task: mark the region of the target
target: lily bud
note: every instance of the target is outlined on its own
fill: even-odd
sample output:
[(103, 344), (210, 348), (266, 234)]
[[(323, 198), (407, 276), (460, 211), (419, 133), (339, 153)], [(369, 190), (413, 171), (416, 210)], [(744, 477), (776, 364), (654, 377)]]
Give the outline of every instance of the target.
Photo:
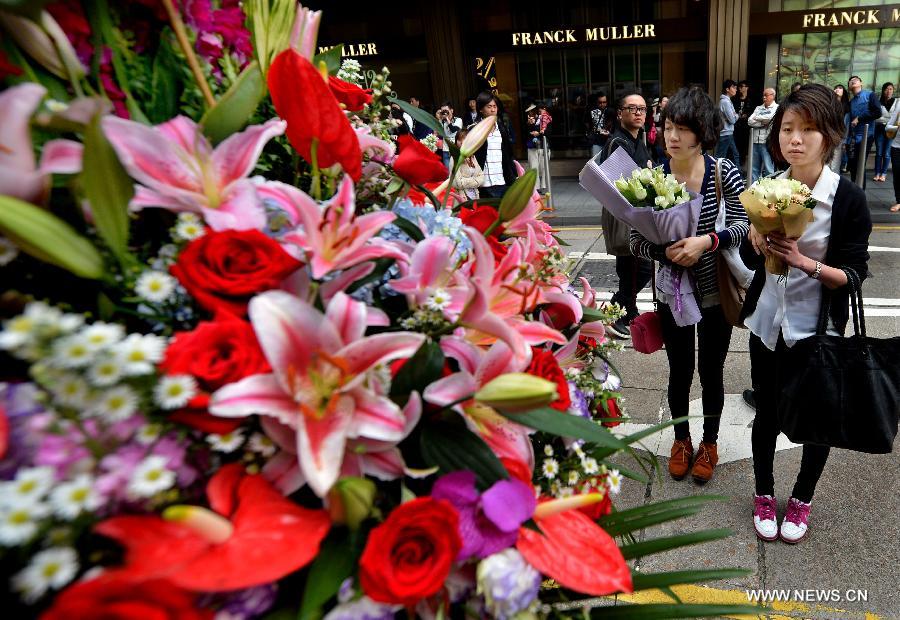
[(468, 157), (475, 153), (484, 143), (489, 135), (495, 128), (497, 121), (496, 116), (488, 116), (481, 121), (473, 128), (469, 132), (465, 138), (460, 149), (460, 156), (464, 158)]
[(352, 530), (357, 529), (364, 520), (368, 517), (371, 512), (374, 501), (376, 489), (375, 485), (371, 480), (357, 477), (346, 477), (341, 479), (333, 486), (328, 495), (328, 509), (332, 522), (345, 524)]
[(495, 408), (507, 411), (523, 411), (547, 405), (558, 398), (557, 387), (555, 383), (539, 377), (525, 373), (508, 373), (497, 377), (482, 387), (473, 397), (476, 401)]
[(232, 535), (234, 527), (230, 521), (222, 516), (208, 509), (199, 506), (185, 505), (174, 505), (165, 509), (162, 514), (163, 519), (181, 524), (193, 530), (211, 543), (218, 544), (225, 542)]
[(25, 52), (46, 69), (58, 77), (68, 80), (70, 76), (77, 79), (84, 76), (85, 70), (63, 30), (47, 11), (41, 11), (39, 23), (23, 17), (0, 11), (0, 23), (11, 37)]
[(290, 46), (300, 54), (311, 61), (315, 54), (318, 31), (321, 19), (322, 11), (313, 11), (298, 4), (298, 9), (294, 23), (290, 39)]
[(534, 168), (526, 172), (515, 181), (509, 188), (502, 198), (499, 207), (499, 212), (500, 220), (504, 222), (509, 222), (522, 213), (532, 198), (537, 178), (537, 172)]

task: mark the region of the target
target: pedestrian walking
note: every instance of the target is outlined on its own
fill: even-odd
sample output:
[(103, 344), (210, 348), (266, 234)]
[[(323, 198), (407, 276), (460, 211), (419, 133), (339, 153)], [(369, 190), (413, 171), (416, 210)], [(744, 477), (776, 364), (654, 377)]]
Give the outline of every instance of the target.
[(536, 184), (536, 188), (539, 192), (545, 192), (547, 187), (547, 181), (543, 163), (544, 153), (543, 147), (544, 145), (545, 134), (539, 113), (539, 107), (532, 103), (526, 110), (526, 121), (525, 130), (527, 137), (526, 142), (526, 146), (529, 168), (537, 171), (538, 175)]
[(719, 105), (719, 110), (723, 121), (715, 153), (716, 157), (724, 157), (732, 161), (736, 166), (740, 167), (740, 158), (734, 138), (734, 126), (738, 118), (731, 99), (737, 92), (737, 84), (734, 80), (728, 79), (723, 82)]
[(815, 334), (822, 304), (829, 314), (828, 334), (842, 335), (848, 320), (848, 277), (844, 270), (852, 270), (861, 282), (867, 276), (868, 248), (871, 221), (864, 191), (832, 171), (827, 165), (843, 136), (842, 110), (832, 90), (822, 85), (808, 83), (782, 100), (773, 120), (768, 145), (775, 158), (790, 165), (780, 177), (795, 179), (810, 187), (815, 201), (813, 220), (797, 240), (773, 233), (762, 237), (751, 225), (750, 240), (757, 254), (778, 256), (790, 268), (786, 279), (759, 267), (745, 300), (742, 316), (751, 334), (749, 347), (756, 412), (752, 430), (752, 447), (755, 484), (753, 521), (757, 537), (768, 542), (779, 538), (788, 543), (799, 543), (808, 533), (810, 508), (816, 486), (825, 466), (830, 450), (827, 446), (804, 444), (800, 468), (780, 528), (777, 522), (777, 505), (774, 490), (774, 460), (776, 441), (780, 431), (776, 414), (780, 396), (776, 381), (776, 369), (787, 370), (787, 351), (799, 341)]
[(892, 139), (891, 145), (891, 162), (893, 174), (893, 186), (895, 198), (895, 203), (890, 209), (891, 212), (900, 212), (900, 133), (898, 133), (898, 126), (900, 126), (900, 98), (895, 98), (890, 111), (889, 119), (886, 125), (886, 135)]
[(768, 176), (774, 173), (774, 164), (767, 147), (767, 143), (771, 122), (778, 107), (775, 98), (776, 94), (774, 88), (765, 88), (763, 92), (763, 104), (756, 107), (746, 121), (752, 133), (753, 157), (751, 176), (751, 182), (755, 182), (762, 176)]
[(847, 166), (848, 162), (847, 139), (849, 134), (850, 114), (850, 102), (847, 90), (843, 84), (834, 85), (833, 91), (839, 100), (843, 114), (844, 130), (844, 135), (841, 146), (836, 150), (834, 159), (832, 160), (831, 169), (838, 173), (844, 173), (848, 172)]
[(605, 94), (601, 93), (594, 97), (594, 103), (587, 115), (585, 123), (587, 141), (590, 146), (592, 157), (598, 155), (603, 149), (610, 134), (612, 124), (613, 114), (608, 105), (608, 99)]
[[(683, 267), (687, 270), (685, 277), (690, 277), (696, 282), (701, 318), (697, 325), (677, 326), (670, 307), (660, 302), (658, 309), (669, 367), (668, 402), (673, 419), (688, 416), (691, 385), (696, 365), (700, 377), (704, 418), (702, 439), (695, 457), (688, 422), (675, 424), (675, 436), (668, 468), (672, 479), (681, 480), (690, 472), (695, 482), (704, 483), (711, 479), (718, 460), (717, 439), (724, 402), (724, 367), (733, 329), (721, 308), (717, 277), (717, 253), (727, 248), (737, 248), (748, 233), (749, 223), (738, 197), (745, 188), (739, 168), (728, 159), (717, 159), (703, 153), (715, 143), (722, 123), (720, 113), (712, 99), (700, 88), (682, 88), (672, 97), (664, 111), (664, 136), (670, 159), (664, 163), (664, 172), (672, 174), (691, 191), (703, 197), (696, 234), (667, 245), (654, 245), (636, 231), (630, 232), (631, 251), (637, 256)], [(717, 229), (717, 220), (721, 208), (725, 209), (724, 228)]]
[[(413, 136), (420, 141), (424, 139), (434, 132), (429, 126), (414, 119), (413, 119), (407, 115), (407, 121), (410, 125)], [(421, 101), (416, 97), (412, 95), (409, 99), (409, 104), (416, 108), (421, 108)]]
[(479, 121), (478, 112), (476, 106), (476, 98), (469, 98), (466, 102), (466, 109), (463, 116), (463, 126), (467, 128)]
[(442, 160), (450, 171), (451, 161), (449, 147), (447, 141), (451, 140), (455, 141), (456, 133), (463, 128), (463, 122), (461, 118), (455, 116), (451, 101), (445, 101), (441, 105), (435, 115), (442, 128), (444, 136), (449, 136), (445, 139), (442, 135), (441, 148), (441, 152)]
[[(629, 323), (639, 315), (637, 307), (637, 294), (649, 283), (652, 272), (651, 261), (633, 255), (629, 245), (629, 226), (617, 219), (604, 208), (601, 218), (604, 239), (607, 253), (616, 257), (615, 267), (618, 278), (618, 288), (611, 300), (626, 310), (626, 314), (607, 328), (609, 333), (619, 338), (630, 338)], [(624, 148), (638, 166), (652, 166), (652, 157), (645, 140), (644, 121), (647, 111), (646, 101), (639, 94), (629, 94), (621, 97), (617, 105), (617, 124), (600, 155), (599, 164), (618, 148)]]
[(750, 142), (750, 135), (751, 131), (748, 122), (750, 116), (755, 109), (749, 95), (749, 83), (745, 80), (740, 80), (737, 86), (737, 93), (732, 99), (732, 104), (738, 117), (734, 129), (734, 137), (737, 150), (741, 157), (744, 157), (748, 150)]
[[(481, 197), (501, 198), (508, 188), (517, 178), (512, 150), (512, 146), (505, 124), (498, 119), (496, 125), (482, 146), (475, 154), (475, 158), (483, 171), (484, 179), (480, 191)], [(479, 94), (475, 101), (479, 114), (479, 120), (491, 116), (498, 116), (499, 106), (499, 101), (496, 96), (486, 91)]]
[(891, 161), (891, 150), (890, 145), (892, 141), (886, 133), (886, 125), (890, 117), (890, 111), (894, 103), (894, 85), (890, 81), (882, 85), (880, 100), (881, 115), (875, 122), (875, 174), (873, 180), (877, 182), (885, 182), (887, 169)]
[(653, 115), (652, 119), (655, 130), (655, 139), (653, 142), (653, 147), (654, 161), (658, 163), (663, 161), (666, 157), (665, 150), (663, 110), (667, 107), (669, 97), (663, 96), (658, 100), (658, 104), (653, 109)]
[[(875, 120), (881, 117), (881, 110), (878, 99), (871, 90), (863, 89), (861, 79), (857, 76), (852, 76), (848, 82), (849, 89), (853, 96), (850, 102), (850, 126), (848, 140), (848, 167), (851, 180), (865, 189), (866, 185), (866, 177), (864, 169), (861, 179), (857, 179), (859, 158), (863, 156), (863, 169), (873, 147), (875, 131)], [(867, 141), (865, 153), (861, 153), (863, 133), (865, 125), (868, 125)]]
[[(452, 183), (452, 187), (462, 191), (467, 200), (474, 200), (480, 197), (479, 188), (482, 184), (484, 179), (484, 175), (482, 170), (474, 156), (469, 156), (463, 160)], [(461, 147), (465, 138), (468, 133), (468, 129), (462, 129), (457, 132), (455, 138), (457, 147)]]

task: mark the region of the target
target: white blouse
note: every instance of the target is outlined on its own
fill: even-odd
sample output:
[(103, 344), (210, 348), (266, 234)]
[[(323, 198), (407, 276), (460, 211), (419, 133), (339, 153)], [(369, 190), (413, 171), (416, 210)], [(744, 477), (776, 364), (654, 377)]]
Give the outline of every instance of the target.
[(499, 129), (495, 127), (493, 131), (489, 134), (487, 141), (487, 150), (484, 171), (483, 187), (499, 186), (505, 185), (502, 162), (502, 136)]
[[(779, 275), (766, 272), (766, 279), (755, 310), (745, 321), (747, 328), (760, 339), (768, 349), (775, 351), (780, 332), (789, 348), (800, 340), (815, 335), (820, 309), (823, 286), (819, 280), (812, 278), (801, 269), (791, 267), (786, 279), (779, 282)], [(798, 240), (798, 249), (801, 254), (816, 261), (823, 261), (827, 252), (831, 226), (832, 207), (840, 176), (825, 166), (812, 192), (812, 196), (818, 203), (813, 210), (814, 218)], [(826, 333), (833, 335), (839, 335), (829, 320)], [(790, 168), (777, 178), (790, 178)]]

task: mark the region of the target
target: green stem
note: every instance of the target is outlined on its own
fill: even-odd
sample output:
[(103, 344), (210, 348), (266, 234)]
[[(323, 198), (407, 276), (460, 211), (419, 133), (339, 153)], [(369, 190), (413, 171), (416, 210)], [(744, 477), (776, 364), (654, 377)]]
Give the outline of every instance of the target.
[(443, 198), (442, 204), (441, 206), (442, 210), (446, 208), (449, 196), (453, 188), (453, 183), (455, 180), (456, 175), (461, 165), (462, 158), (461, 154), (454, 160), (454, 164), (448, 181), (448, 185)]
[(495, 229), (499, 226), (501, 222), (500, 218), (498, 213), (498, 218), (494, 221), (484, 233), (484, 237), (487, 238), (492, 234)]
[(188, 38), (187, 32), (179, 12), (175, 7), (172, 0), (161, 0), (165, 8), (180, 48), (185, 56), (191, 71), (198, 86), (209, 108), (215, 107), (216, 102), (209, 85), (203, 73), (198, 60)]
[(319, 169), (317, 156), (318, 138), (313, 138), (311, 144), (311, 154), (312, 176), (311, 193), (313, 198), (317, 200), (321, 200), (321, 174)]
[(473, 393), (453, 402), (449, 403), (440, 409), (437, 413), (439, 414), (448, 411), (452, 410), (453, 407), (473, 399), (475, 394)]

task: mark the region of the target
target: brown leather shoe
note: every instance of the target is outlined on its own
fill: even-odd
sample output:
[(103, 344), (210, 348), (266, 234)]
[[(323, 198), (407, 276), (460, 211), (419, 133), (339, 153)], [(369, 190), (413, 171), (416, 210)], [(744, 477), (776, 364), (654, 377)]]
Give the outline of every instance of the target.
[(712, 477), (714, 469), (718, 461), (717, 449), (717, 445), (712, 443), (701, 442), (698, 448), (697, 454), (691, 471), (694, 481), (700, 484), (704, 484), (709, 481)]
[(691, 462), (694, 452), (690, 437), (683, 440), (675, 440), (671, 449), (671, 454), (668, 466), (671, 477), (676, 480), (682, 480), (686, 475), (690, 468)]

